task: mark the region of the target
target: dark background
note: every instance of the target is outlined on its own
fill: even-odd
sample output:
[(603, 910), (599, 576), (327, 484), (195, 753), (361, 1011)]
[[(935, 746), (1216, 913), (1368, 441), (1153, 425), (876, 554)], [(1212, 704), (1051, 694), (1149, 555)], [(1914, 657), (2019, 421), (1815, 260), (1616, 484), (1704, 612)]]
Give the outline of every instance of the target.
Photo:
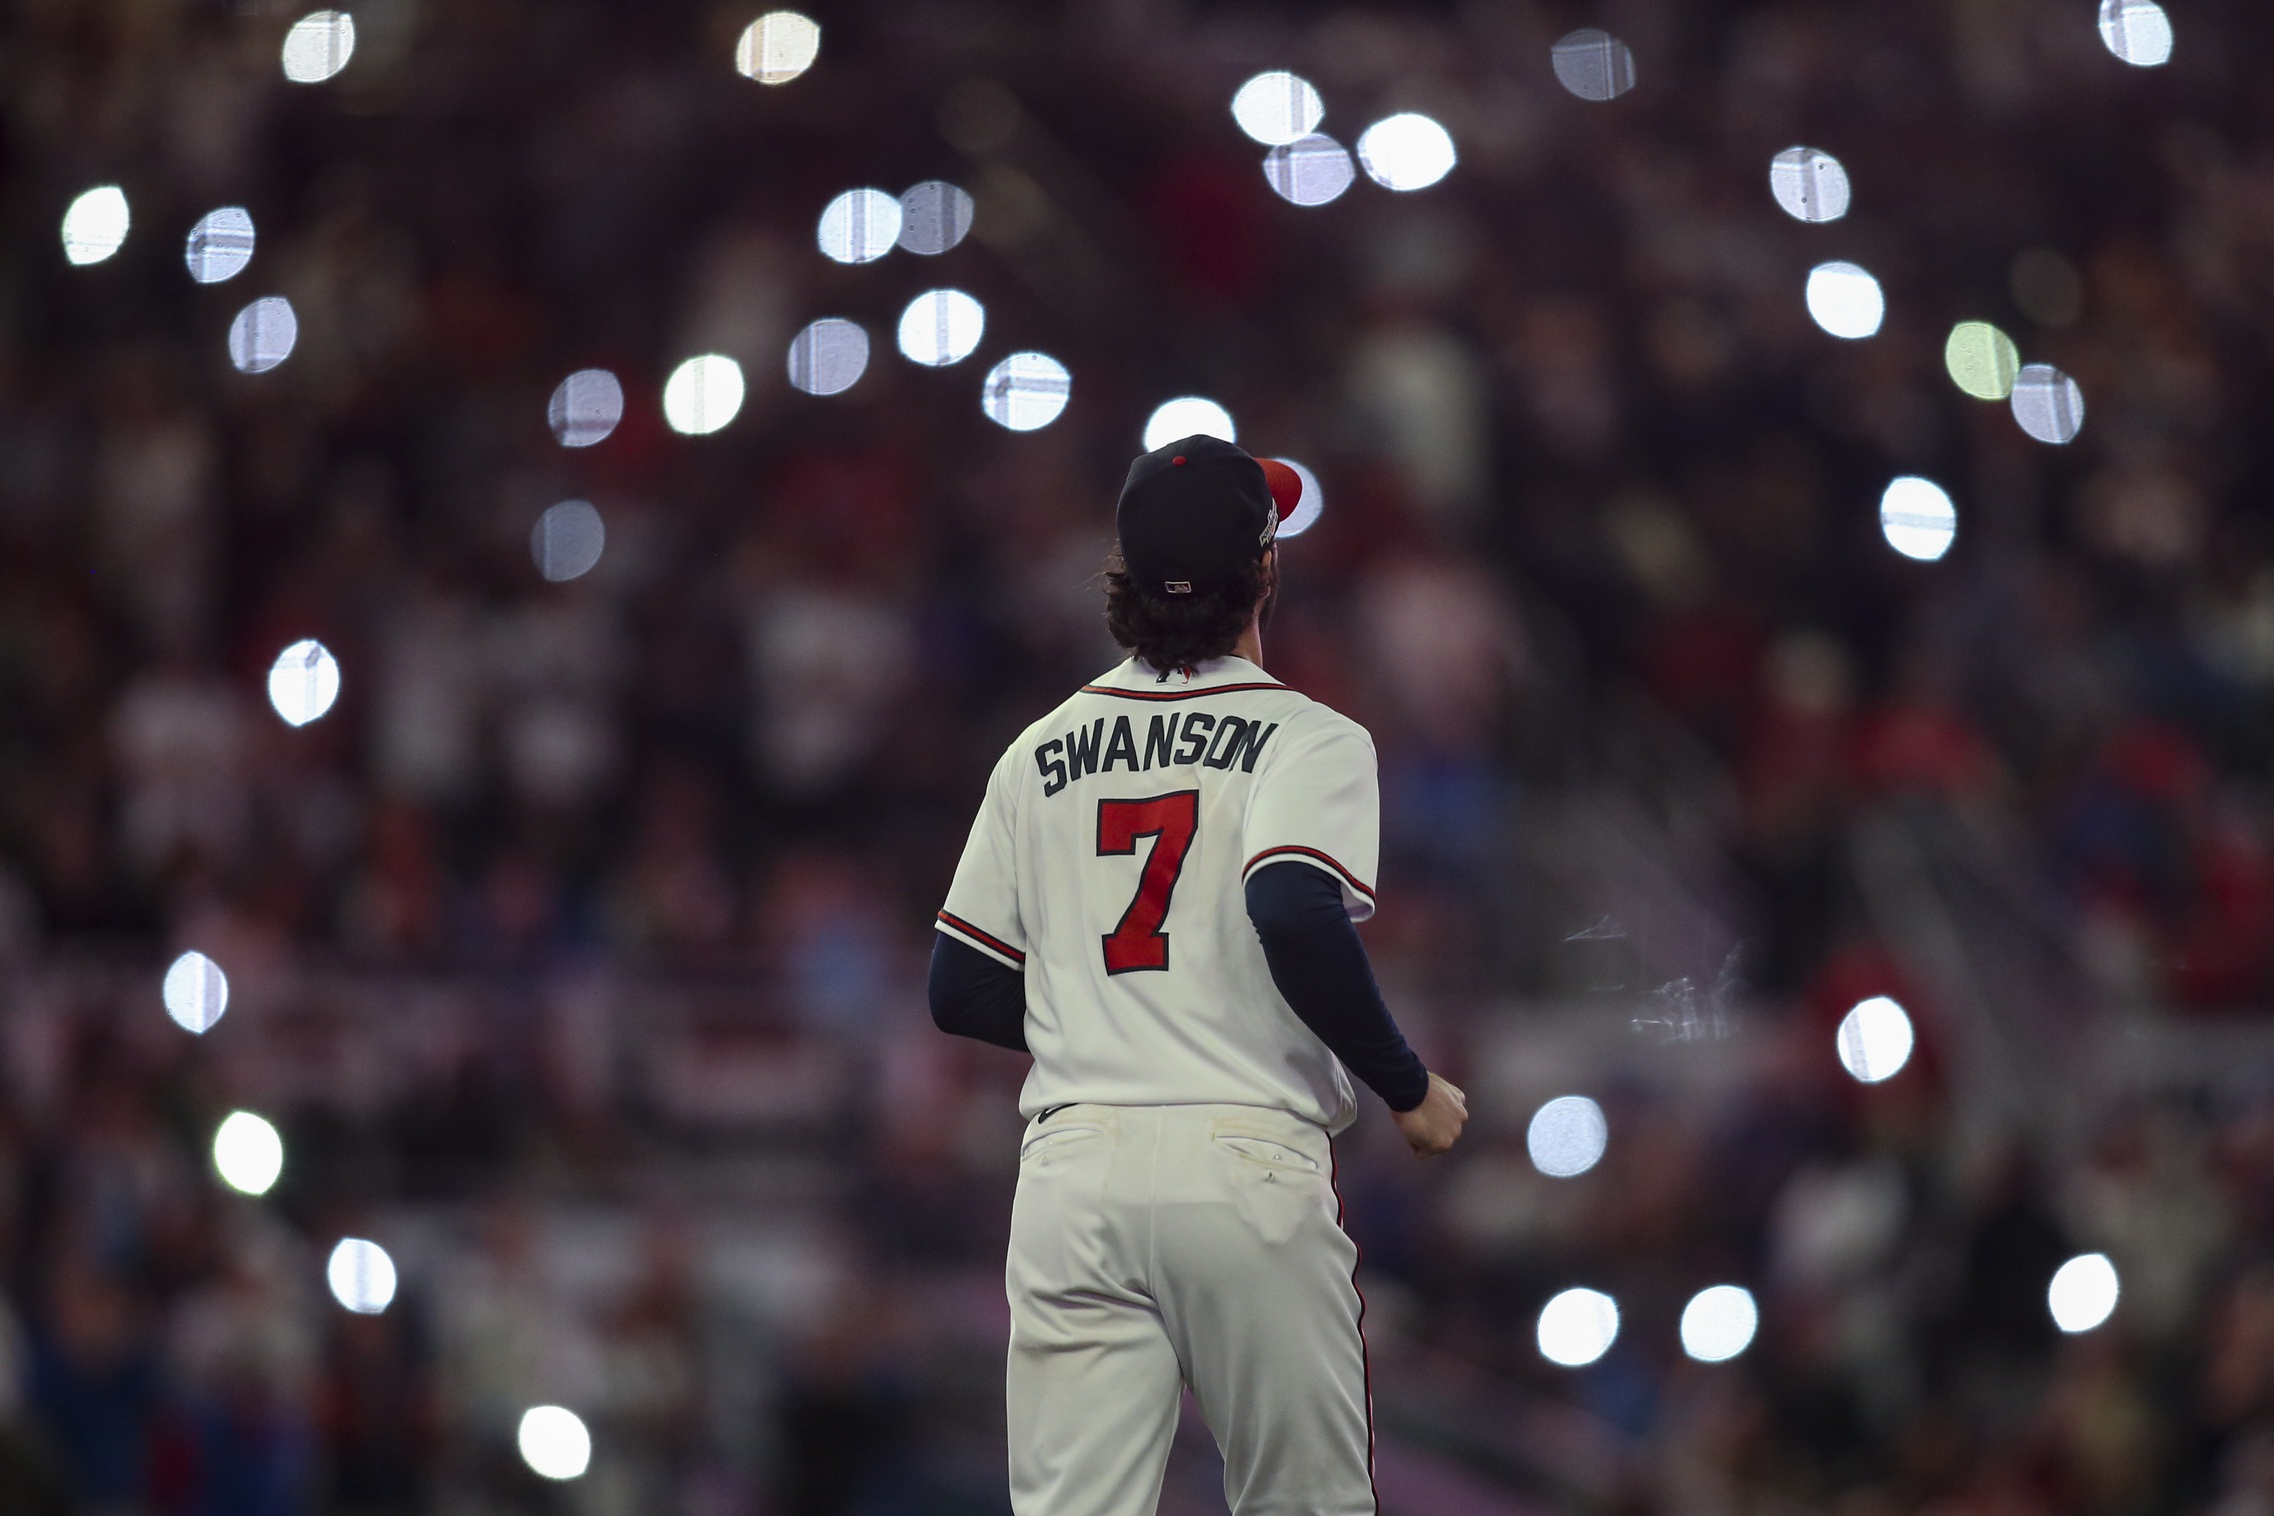
[[(368, 0), (346, 71), (300, 87), (276, 63), (293, 11), (262, 0), (6, 0), (0, 55), (0, 1511), (752, 1513), (1002, 1512), (1000, 1277), (1022, 1060), (935, 1034), (921, 1003), (930, 918), (1001, 744), (1115, 657), (1098, 612), (1113, 493), (1153, 405), (1192, 392), (1227, 404), (1247, 445), (1315, 468), (1328, 514), (1288, 547), (1268, 667), (1371, 727), (1383, 761), (1382, 913), (1367, 935), (1389, 997), (1426, 1057), (1469, 1087), (1478, 1119), (1455, 1157), (1416, 1166), (1373, 1101), (1340, 1144), (1343, 1193), (1365, 1251), (1388, 1512), (2262, 1513), (2274, 1508), (2274, 574), (2268, 356), (2274, 335), (2274, 12), (2245, 0), (2172, 0), (2173, 62), (2134, 70), (2101, 47), (2091, 0), (1231, 7), (1159, 3), (818, 5), (820, 62), (772, 88), (730, 66), (748, 10), (564, 0)], [(1242, 79), (1281, 66), (1317, 81), (1341, 142), (1396, 108), (1436, 115), (1462, 154), (1441, 185), (1299, 208), (1274, 198), (1226, 106)], [(976, 195), (974, 234), (949, 254), (839, 267), (814, 250), (814, 218), (838, 191), (937, 177)], [(2048, 448), (1944, 377), (1942, 339), (1956, 319), (1991, 319), (2083, 385), (2083, 435)], [(1050, 351), (1075, 375), (1063, 418), (1013, 435), (980, 414), (980, 374), (1015, 348)], [(980, 353), (936, 372), (891, 350), (900, 307), (936, 284), (987, 303)], [(1567, 1092), (1600, 1100), (1612, 1135), (1600, 1168), (1552, 1181), (1524, 1157), (1533, 1108)], [(1961, 528), (1946, 560), (1913, 564), (1879, 538), (1879, 490), (1914, 471), (1950, 489)], [(1833, 1055), (1841, 1015), (1875, 993), (1909, 1007), (1920, 1049), (1886, 1084), (1853, 1083)], [(740, 358), (751, 397), (716, 436), (665, 428), (662, 379), (700, 351)], [(1732, 1364), (1687, 1362), (1675, 1322), (1691, 1291), (1730, 1281), (1759, 1296), (1762, 1335)], [(1767, 160), (1797, 142), (1838, 154), (1856, 186), (1845, 220), (1803, 226), (1770, 199)], [(1864, 263), (1887, 287), (1885, 329), (1851, 344), (1809, 323), (1805, 272), (1829, 257)], [(1617, 1344), (1576, 1372), (1536, 1352), (1539, 1304), (1574, 1283), (1620, 1300)], [(785, 344), (824, 314), (871, 330), (869, 371), (840, 397), (789, 389)], [(284, 1131), (284, 1180), (257, 1202), (219, 1187), (206, 1148), (237, 1106)], [(551, 1486), (512, 1453), (515, 1419), (540, 1401), (575, 1407), (595, 1433), (591, 1472)], [(555, 444), (545, 402), (564, 374), (598, 364), (623, 376), (625, 421), (588, 451)], [(268, 662), (302, 636), (339, 656), (338, 708), (292, 730), (264, 702)], [(2044, 1303), (2052, 1269), (2086, 1249), (2113, 1257), (2125, 1292), (2108, 1325), (2064, 1339)], [(1593, 24), (1634, 48), (1637, 88), (1594, 104), (1557, 86), (1550, 45)], [(540, 511), (590, 498), (610, 535), (591, 575), (549, 585), (528, 551)], [(199, 287), (180, 260), (190, 223), (219, 204), (251, 209), (260, 246), (244, 275)], [(380, 1239), (403, 1273), (384, 1315), (336, 1308), (321, 1265), (341, 1235)], [(234, 372), (224, 334), (246, 300), (281, 292), (300, 313), (299, 346), (273, 373)], [(56, 231), (74, 195), (119, 183), (134, 223), (117, 257), (73, 268)], [(189, 948), (229, 974), (228, 1017), (200, 1039), (165, 1018), (159, 978)], [(1187, 1424), (1163, 1510), (1221, 1509), (1197, 1423)]]

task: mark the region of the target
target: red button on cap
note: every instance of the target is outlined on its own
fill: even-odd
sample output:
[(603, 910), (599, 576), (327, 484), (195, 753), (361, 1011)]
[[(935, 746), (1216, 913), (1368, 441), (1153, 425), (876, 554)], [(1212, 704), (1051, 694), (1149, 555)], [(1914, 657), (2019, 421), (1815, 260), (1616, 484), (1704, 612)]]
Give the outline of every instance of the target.
[(1172, 460), (1172, 465), (1177, 466), (1181, 466), (1185, 464), (1187, 460), (1183, 455), (1177, 455)]

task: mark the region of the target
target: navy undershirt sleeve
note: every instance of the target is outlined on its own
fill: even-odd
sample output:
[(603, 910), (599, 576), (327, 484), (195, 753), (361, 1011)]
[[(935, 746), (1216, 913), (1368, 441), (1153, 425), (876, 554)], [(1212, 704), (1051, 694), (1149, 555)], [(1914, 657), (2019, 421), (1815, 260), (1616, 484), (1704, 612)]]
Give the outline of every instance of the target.
[(1025, 1005), (1023, 974), (963, 942), (935, 932), (928, 982), (928, 996), (934, 1022), (943, 1032), (969, 1037), (1020, 1052), (1028, 1051), (1024, 1029)]
[(1429, 1092), (1426, 1068), (1404, 1039), (1379, 992), (1365, 948), (1346, 910), (1339, 883), (1319, 868), (1289, 860), (1264, 866), (1249, 877), (1244, 890), (1248, 912), (1260, 939), (1275, 986), (1298, 1017), (1359, 1078), (1380, 1095), (1394, 1112), (1418, 1107)]

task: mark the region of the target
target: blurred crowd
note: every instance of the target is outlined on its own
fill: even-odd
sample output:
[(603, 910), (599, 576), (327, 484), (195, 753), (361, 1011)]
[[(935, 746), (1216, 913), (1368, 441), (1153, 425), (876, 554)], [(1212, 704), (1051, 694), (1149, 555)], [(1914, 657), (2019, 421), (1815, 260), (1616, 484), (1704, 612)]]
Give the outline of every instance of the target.
[[(2173, 4), (2173, 62), (2135, 70), (2103, 49), (2089, 0), (1415, 5), (1307, 10), (1110, 2), (819, 7), (819, 63), (771, 87), (731, 67), (745, 12), (684, 3), (366, 0), (336, 80), (287, 83), (275, 0), (20, 0), (0, 15), (0, 1115), (0, 1512), (889, 1512), (1002, 1510), (995, 1372), (1018, 1059), (938, 1039), (920, 1006), (928, 927), (989, 764), (1017, 729), (1118, 658), (1099, 614), (1114, 490), (1154, 404), (1203, 393), (1324, 482), (1324, 519), (1287, 545), (1266, 664), (1375, 732), (1386, 821), (1376, 964), (1421, 1051), (1483, 1096), (1471, 1151), (1416, 1172), (1372, 1108), (1346, 1140), (1346, 1193), (1378, 1296), (1387, 1509), (2262, 1514), (2274, 1501), (2274, 749), (2274, 457), (2251, 418), (2274, 399), (2274, 102), (2253, 70), (2274, 20), (2240, 0)], [(1276, 198), (1226, 107), (1241, 79), (1280, 66), (1317, 81), (1339, 139), (1401, 108), (1441, 119), (1462, 157), (1441, 185), (1299, 207)], [(2050, 448), (1943, 375), (1943, 338), (1958, 319), (1991, 319), (2083, 386), (2083, 433)], [(969, 239), (844, 267), (815, 249), (815, 217), (840, 190), (936, 178), (975, 196)], [(1556, 1370), (1531, 1345), (1539, 1302), (1573, 1281), (1612, 1291), (1626, 1325), (1598, 1365)], [(1831, 1054), (1840, 1014), (1879, 993), (1910, 1008), (1920, 1052), (1885, 1086), (1855, 1086)], [(1724, 1281), (1760, 1294), (1762, 1336), (1731, 1365), (1686, 1363), (1671, 1324), (1691, 1289)], [(1524, 1156), (1531, 1106), (1578, 1089), (1610, 1113), (1604, 1165), (1553, 1181)], [(891, 350), (901, 306), (939, 284), (985, 302), (979, 354), (932, 370)], [(287, 1178), (258, 1203), (217, 1189), (204, 1144), (237, 1104), (283, 1127)], [(981, 413), (980, 373), (1031, 347), (1074, 375), (1063, 417), (1014, 434)], [(1880, 538), (1879, 491), (1911, 472), (1940, 480), (1960, 513), (1949, 557), (1913, 563)], [(1838, 154), (1856, 188), (1844, 221), (1791, 221), (1768, 195), (1769, 156), (1798, 142)], [(665, 425), (663, 376), (700, 351), (742, 362), (748, 401), (715, 436)], [(405, 1268), (398, 1304), (363, 1317), (324, 1297), (321, 1258), (340, 1235), (381, 1237)], [(2043, 1303), (2052, 1268), (2087, 1247), (2114, 1258), (2125, 1296), (2109, 1326), (2063, 1339)], [(1845, 343), (1809, 323), (1807, 269), (1857, 260), (1886, 285), (1885, 329)], [(1574, 25), (1611, 26), (1636, 54), (1632, 93), (1586, 102), (1558, 87), (1549, 48)], [(791, 389), (785, 346), (821, 315), (870, 330), (868, 370), (839, 396)], [(593, 1472), (548, 1485), (513, 1450), (519, 1410), (557, 1401), (595, 1427)], [(340, 660), (337, 708), (295, 729), (265, 702), (270, 660), (312, 636)], [(572, 497), (597, 506), (607, 545), (589, 574), (548, 583), (529, 547), (541, 512)], [(572, 450), (546, 424), (553, 387), (588, 366), (622, 376), (622, 424)], [(228, 1016), (193, 1040), (158, 1005), (165, 962), (194, 948), (229, 974)], [(193, 284), (180, 239), (217, 205), (249, 207), (259, 247), (234, 281)], [(133, 207), (117, 256), (72, 267), (55, 232), (73, 195), (111, 181)], [(281, 292), (301, 325), (281, 367), (238, 373), (224, 335), (240, 305)], [(1168, 1504), (1206, 1509), (1205, 1451), (1180, 1458)]]

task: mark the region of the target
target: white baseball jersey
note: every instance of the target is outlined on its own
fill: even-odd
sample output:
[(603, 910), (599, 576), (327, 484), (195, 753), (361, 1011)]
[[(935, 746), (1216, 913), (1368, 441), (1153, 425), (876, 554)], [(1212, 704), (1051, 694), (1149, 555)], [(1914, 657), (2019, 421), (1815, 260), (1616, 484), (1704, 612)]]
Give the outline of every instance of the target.
[(1354, 921), (1373, 914), (1379, 804), (1373, 743), (1360, 725), (1272, 679), (1252, 662), (1227, 656), (1165, 679), (1134, 658), (1083, 689), (1022, 734), (996, 765), (937, 928), (1024, 974), (1027, 1043), (1035, 1061), (1020, 1098), (1027, 1117), (1061, 1105), (1227, 1105), (1278, 1108), (1338, 1132), (1355, 1113), (1350, 1082), (1340, 1063), (1279, 996), (1245, 906), (1244, 881), (1255, 868), (1294, 859), (1334, 877)]

